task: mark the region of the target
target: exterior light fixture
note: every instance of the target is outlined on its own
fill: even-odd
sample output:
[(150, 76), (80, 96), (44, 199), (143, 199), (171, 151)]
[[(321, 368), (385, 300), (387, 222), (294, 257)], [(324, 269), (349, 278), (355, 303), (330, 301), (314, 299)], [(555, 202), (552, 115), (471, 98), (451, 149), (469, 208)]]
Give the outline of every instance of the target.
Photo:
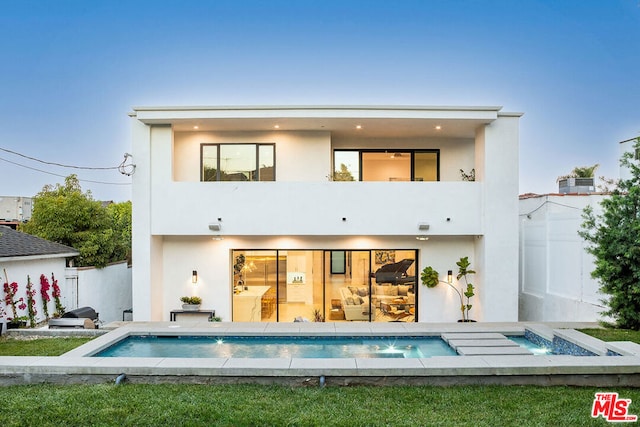
[(419, 223), (418, 225), (418, 229), (422, 231), (430, 230), (428, 229), (430, 228), (429, 224), (425, 223)]
[(209, 224), (209, 229), (213, 231), (220, 231), (221, 229), (221, 224), (219, 223), (213, 223)]
[(429, 240), (429, 237), (425, 235), (420, 235), (416, 236), (416, 239), (421, 241), (425, 241)]
[(192, 273), (192, 282), (193, 284), (197, 284), (198, 280), (198, 275), (197, 270), (193, 270)]
[(452, 270), (448, 270), (447, 277), (447, 281), (450, 285), (452, 283), (453, 279), (453, 275)]

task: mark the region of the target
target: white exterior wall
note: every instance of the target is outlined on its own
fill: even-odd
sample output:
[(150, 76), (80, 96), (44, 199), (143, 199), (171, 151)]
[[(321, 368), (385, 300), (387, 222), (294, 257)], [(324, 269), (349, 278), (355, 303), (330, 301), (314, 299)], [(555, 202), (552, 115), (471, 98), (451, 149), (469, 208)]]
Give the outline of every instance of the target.
[(67, 310), (80, 307), (89, 306), (99, 313), (99, 319), (105, 323), (122, 320), (122, 311), (132, 308), (132, 296), (131, 275), (132, 271), (126, 261), (109, 265), (104, 268), (87, 267), (71, 268), (67, 269), (67, 277), (73, 279), (66, 282), (75, 288), (67, 290), (75, 295), (75, 300), (68, 306)]
[[(7, 278), (9, 283), (16, 282), (18, 285), (18, 292), (17, 299), (23, 297), (26, 304), (26, 294), (27, 276), (30, 276), (33, 287), (36, 292), (35, 298), (37, 314), (36, 318), (38, 322), (45, 320), (42, 300), (40, 290), (40, 277), (43, 273), (52, 285), (51, 277), (52, 273), (56, 278), (61, 289), (61, 302), (66, 307), (70, 306), (73, 301), (73, 295), (67, 291), (65, 276), (65, 258), (53, 258), (35, 259), (24, 260), (0, 261), (0, 268), (6, 270)], [(50, 316), (55, 312), (55, 306), (52, 294), (53, 289), (49, 288), (49, 295), (51, 300), (48, 305)], [(10, 307), (5, 307), (4, 298), (0, 300), (0, 307), (5, 308), (6, 316), (12, 317), (12, 312)], [(17, 316), (29, 316), (26, 307), (23, 311), (18, 309)], [(6, 281), (2, 270), (2, 284)], [(6, 317), (0, 321), (1, 322), (6, 322)]]
[[(170, 126), (146, 125), (139, 120), (163, 121), (163, 117), (184, 116), (189, 112), (152, 111), (139, 113), (133, 127), (133, 155), (137, 168), (133, 180), (133, 250), (134, 254), (133, 295), (134, 320), (167, 320), (171, 309), (179, 307), (179, 296), (195, 293), (203, 297), (203, 307), (214, 309), (225, 321), (231, 318), (231, 249), (415, 249), (419, 250), (418, 269), (431, 265), (444, 277), (449, 269), (456, 270), (455, 261), (467, 255), (478, 274), (472, 278), (476, 288), (471, 318), (487, 321), (513, 321), (518, 319), (517, 256), (518, 116), (503, 115), (480, 127), (473, 138), (441, 139), (398, 138), (392, 147), (441, 149), (441, 182), (330, 182), (332, 150), (338, 148), (376, 148), (390, 143), (391, 139), (333, 139), (329, 132), (179, 132), (174, 135)], [(200, 142), (276, 142), (276, 182), (199, 182)], [(420, 286), (418, 292), (420, 322), (456, 321), (460, 316), (457, 295), (444, 285), (431, 290)], [(216, 222), (221, 217), (223, 241), (214, 241), (207, 224)], [(416, 241), (418, 223), (430, 223), (429, 242)], [(478, 177), (477, 182), (460, 182), (460, 168), (468, 173), (474, 166)], [(191, 270), (198, 270), (199, 284), (191, 284)]]
[(607, 196), (599, 195), (550, 195), (519, 200), (520, 218), (520, 321), (585, 321), (592, 322), (603, 320), (599, 313), (604, 310), (600, 301), (602, 297), (598, 291), (600, 284), (589, 275), (594, 268), (592, 256), (585, 251), (585, 243), (578, 235), (582, 221), (582, 211), (587, 206), (592, 206), (596, 212), (601, 212), (600, 201)]
[(479, 301), (478, 305), (482, 314), (477, 320), (490, 321), (516, 321), (518, 317), (518, 292), (515, 285), (518, 277), (518, 265), (516, 261), (518, 252), (518, 219), (516, 215), (518, 191), (518, 117), (504, 116), (479, 131), (476, 140), (476, 178), (483, 182), (483, 207), (482, 211), (483, 227), (482, 237), (476, 240), (477, 297)]

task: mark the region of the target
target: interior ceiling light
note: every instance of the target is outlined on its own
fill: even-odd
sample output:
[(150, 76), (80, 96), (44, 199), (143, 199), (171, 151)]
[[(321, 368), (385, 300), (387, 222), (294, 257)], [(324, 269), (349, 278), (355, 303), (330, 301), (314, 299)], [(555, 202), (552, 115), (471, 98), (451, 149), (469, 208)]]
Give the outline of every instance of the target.
[(435, 128), (435, 130), (441, 130), (442, 128), (442, 126), (440, 125), (436, 125)]
[(195, 125), (194, 127), (193, 125), (193, 129), (197, 130), (198, 128), (199, 130), (199, 126)]
[(424, 235), (418, 235), (420, 236), (416, 236), (416, 239), (421, 241), (425, 241), (429, 240), (429, 237)]
[(276, 129), (279, 129), (280, 127), (280, 126), (276, 124), (275, 126), (274, 124), (274, 128)]
[(356, 129), (362, 129), (362, 126), (360, 125), (356, 125)]

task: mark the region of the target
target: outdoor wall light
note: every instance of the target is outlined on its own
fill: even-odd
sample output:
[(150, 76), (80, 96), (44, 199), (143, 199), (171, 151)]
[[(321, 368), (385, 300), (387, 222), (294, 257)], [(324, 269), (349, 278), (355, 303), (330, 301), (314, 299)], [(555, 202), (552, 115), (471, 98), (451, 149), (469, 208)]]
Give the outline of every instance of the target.
[(198, 280), (198, 275), (197, 270), (193, 270), (192, 273), (192, 282), (193, 284), (197, 284)]
[(452, 283), (453, 279), (453, 275), (452, 270), (448, 270), (447, 277), (447, 281), (450, 285)]
[(429, 224), (425, 223), (419, 223), (418, 225), (418, 229), (422, 231), (430, 230), (428, 229), (430, 228)]
[(220, 231), (221, 229), (221, 224), (219, 223), (213, 223), (209, 224), (209, 229), (213, 231)]

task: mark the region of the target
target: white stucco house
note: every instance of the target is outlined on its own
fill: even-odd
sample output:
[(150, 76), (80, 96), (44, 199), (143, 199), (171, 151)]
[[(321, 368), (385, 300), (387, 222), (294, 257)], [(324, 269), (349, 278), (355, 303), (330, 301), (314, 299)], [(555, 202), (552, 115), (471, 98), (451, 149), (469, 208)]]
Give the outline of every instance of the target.
[[(446, 284), (432, 289), (420, 286), (420, 271), (430, 264), (445, 281), (449, 269), (455, 272), (458, 259), (467, 255), (477, 273), (472, 277), (476, 290), (470, 317), (480, 321), (518, 321), (518, 138), (520, 113), (507, 113), (496, 107), (300, 106), (268, 107), (136, 107), (132, 113), (132, 153), (136, 169), (133, 178), (133, 320), (169, 320), (179, 314), (181, 296), (201, 296), (203, 311), (213, 310), (223, 321), (288, 322), (302, 318), (314, 320), (314, 312), (328, 321), (392, 321), (445, 322), (460, 319), (458, 296)], [(462, 180), (474, 170), (475, 181)]]

